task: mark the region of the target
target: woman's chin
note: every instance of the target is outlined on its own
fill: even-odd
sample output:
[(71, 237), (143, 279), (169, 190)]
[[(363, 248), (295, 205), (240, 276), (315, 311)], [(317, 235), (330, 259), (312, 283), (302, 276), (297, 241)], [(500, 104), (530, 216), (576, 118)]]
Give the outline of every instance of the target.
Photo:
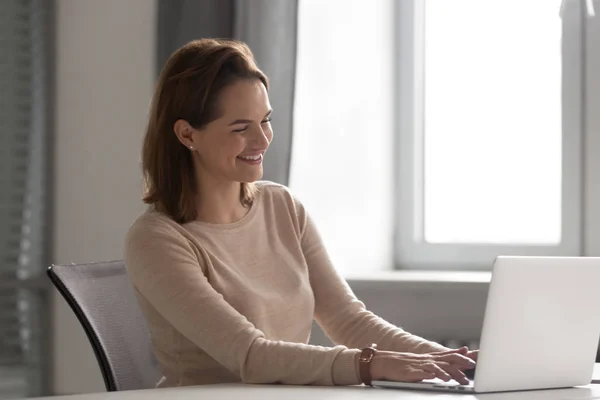
[(240, 174), (239, 173), (237, 181), (243, 183), (251, 183), (257, 181), (261, 179), (263, 174), (262, 167), (260, 170), (252, 173), (248, 173)]

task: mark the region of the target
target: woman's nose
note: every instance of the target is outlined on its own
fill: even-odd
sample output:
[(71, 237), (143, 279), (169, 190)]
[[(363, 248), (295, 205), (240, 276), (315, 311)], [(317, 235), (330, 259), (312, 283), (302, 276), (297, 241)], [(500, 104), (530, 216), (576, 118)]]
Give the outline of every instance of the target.
[(264, 148), (265, 148), (269, 145), (270, 141), (270, 139), (268, 135), (268, 130), (263, 128), (262, 126), (259, 126), (253, 136), (253, 141), (256, 143), (257, 147)]

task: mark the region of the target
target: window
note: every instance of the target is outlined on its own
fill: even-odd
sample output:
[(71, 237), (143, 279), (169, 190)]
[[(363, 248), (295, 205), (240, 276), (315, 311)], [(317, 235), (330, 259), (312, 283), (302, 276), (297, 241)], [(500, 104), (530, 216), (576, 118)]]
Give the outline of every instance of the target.
[(367, 0), (305, 0), (299, 3), (297, 72), (290, 185), (316, 221), (336, 267), (347, 277), (379, 270), (402, 269), (488, 269), (496, 255), (580, 255), (582, 244), (582, 197), (583, 58), (582, 2), (567, 0), (560, 18), (561, 1), (535, 0), (480, 1), (476, 0), (383, 0), (375, 2)]
[(574, 2), (565, 8), (563, 18), (559, 16), (560, 2), (543, 0), (510, 0), (482, 2), (475, 0), (398, 1), (398, 57), (407, 61), (399, 64), (399, 111), (398, 170), (397, 259), (400, 267), (423, 268), (484, 268), (499, 254), (526, 255), (579, 255), (581, 251), (582, 58), (581, 8)]

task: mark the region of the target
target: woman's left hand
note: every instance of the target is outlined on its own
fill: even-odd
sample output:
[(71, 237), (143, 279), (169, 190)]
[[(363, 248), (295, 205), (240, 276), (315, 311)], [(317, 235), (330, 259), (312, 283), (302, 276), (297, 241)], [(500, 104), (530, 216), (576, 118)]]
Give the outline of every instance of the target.
[[(457, 349), (449, 349), (447, 350), (430, 352), (429, 354), (433, 355), (456, 354), (460, 354), (476, 362), (477, 362), (478, 358), (479, 350), (469, 350), (467, 346), (462, 347)], [(463, 371), (466, 376), (470, 379), (474, 379), (475, 367), (474, 368), (468, 369)]]

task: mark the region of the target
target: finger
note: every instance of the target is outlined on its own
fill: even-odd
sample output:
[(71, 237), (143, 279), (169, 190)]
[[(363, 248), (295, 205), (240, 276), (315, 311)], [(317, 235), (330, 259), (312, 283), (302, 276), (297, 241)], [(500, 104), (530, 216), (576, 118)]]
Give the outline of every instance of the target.
[(451, 354), (436, 356), (434, 357), (436, 361), (443, 361), (460, 367), (464, 369), (469, 369), (474, 368), (476, 364), (474, 360), (461, 354)]
[(466, 353), (465, 356), (471, 359), (476, 362), (478, 358), (479, 350), (471, 350)]
[(453, 378), (453, 377), (442, 368), (434, 363), (425, 363), (422, 367), (423, 370), (428, 371), (434, 373), (436, 377), (446, 382)]
[(446, 372), (453, 379), (463, 385), (469, 384), (469, 381), (465, 374), (455, 365), (445, 362), (437, 362), (435, 364)]
[(436, 375), (434, 372), (424, 370), (422, 369), (412, 368), (404, 372), (398, 381), (411, 382), (419, 382), (425, 379), (434, 379)]

